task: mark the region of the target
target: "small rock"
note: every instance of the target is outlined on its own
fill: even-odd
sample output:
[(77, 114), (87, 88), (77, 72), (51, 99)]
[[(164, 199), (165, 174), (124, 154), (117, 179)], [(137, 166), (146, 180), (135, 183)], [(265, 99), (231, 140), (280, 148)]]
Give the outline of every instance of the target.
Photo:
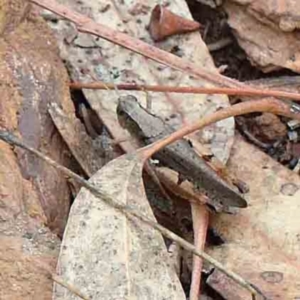
[(287, 133), (287, 129), (286, 127), (281, 121), (279, 117), (270, 113), (265, 113), (255, 118), (254, 121), (253, 127), (254, 133), (258, 138), (263, 139), (264, 142), (273, 142), (284, 137)]

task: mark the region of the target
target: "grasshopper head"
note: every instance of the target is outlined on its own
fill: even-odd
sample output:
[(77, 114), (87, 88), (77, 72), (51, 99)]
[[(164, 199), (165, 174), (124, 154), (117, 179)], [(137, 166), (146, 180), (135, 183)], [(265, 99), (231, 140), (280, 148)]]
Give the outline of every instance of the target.
[(133, 135), (138, 137), (142, 134), (136, 121), (137, 112), (140, 111), (140, 105), (135, 97), (131, 95), (126, 95), (128, 96), (123, 96), (119, 97), (118, 101), (117, 112), (118, 120), (121, 126), (126, 129)]
[(135, 97), (131, 95), (127, 95), (125, 96), (120, 96), (118, 100), (117, 113), (118, 117), (130, 117), (139, 105), (137, 100), (136, 97)]

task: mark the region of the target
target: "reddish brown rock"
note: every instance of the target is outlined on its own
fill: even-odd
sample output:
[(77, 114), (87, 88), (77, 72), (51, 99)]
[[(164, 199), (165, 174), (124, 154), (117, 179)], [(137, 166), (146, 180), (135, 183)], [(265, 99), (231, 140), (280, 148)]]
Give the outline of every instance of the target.
[[(71, 199), (68, 184), (63, 175), (25, 151), (0, 142), (0, 274), (1, 278), (0, 287), (0, 299), (7, 300), (11, 299), (18, 300), (47, 300), (52, 298), (52, 281), (49, 276), (49, 271), (54, 272), (60, 244), (57, 234), (62, 234), (67, 218)], [(0, 5), (1, 9), (0, 16), (0, 92), (1, 96), (0, 107), (0, 129), (9, 130), (31, 146), (42, 151), (67, 167), (72, 166), (69, 152), (56, 130), (48, 114), (47, 107), (50, 102), (56, 102), (69, 114), (73, 114), (73, 106), (69, 96), (66, 71), (59, 57), (56, 42), (52, 35), (51, 31), (43, 21), (30, 14), (28, 1), (14, 0), (1, 0)]]

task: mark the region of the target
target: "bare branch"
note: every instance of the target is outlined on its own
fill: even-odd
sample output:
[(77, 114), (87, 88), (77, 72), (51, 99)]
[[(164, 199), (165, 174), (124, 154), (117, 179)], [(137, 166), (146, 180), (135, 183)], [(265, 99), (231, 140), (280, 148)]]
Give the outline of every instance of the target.
[(185, 87), (175, 86), (153, 85), (146, 85), (131, 83), (119, 84), (109, 83), (105, 83), (100, 81), (98, 82), (83, 83), (79, 82), (71, 82), (69, 85), (71, 89), (98, 89), (105, 90), (109, 89), (113, 90), (115, 87), (119, 90), (136, 91), (168, 92), (170, 93), (195, 94), (224, 94), (229, 95), (252, 96), (274, 97), (290, 99), (300, 101), (300, 96), (298, 93), (294, 93), (276, 90), (266, 89), (258, 89), (249, 87), (239, 88), (228, 88), (214, 87), (210, 88), (202, 87)]

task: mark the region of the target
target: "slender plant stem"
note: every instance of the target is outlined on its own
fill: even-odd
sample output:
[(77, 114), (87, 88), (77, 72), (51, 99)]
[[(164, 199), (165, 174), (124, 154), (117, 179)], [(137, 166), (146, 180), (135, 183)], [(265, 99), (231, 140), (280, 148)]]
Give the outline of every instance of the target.
[(192, 94), (223, 94), (230, 95), (251, 96), (278, 97), (296, 100), (300, 102), (300, 94), (288, 92), (283, 91), (275, 90), (258, 89), (249, 87), (239, 88), (228, 88), (214, 87), (210, 88), (200, 87), (188, 87), (156, 85), (145, 85), (129, 83), (120, 84), (108, 83), (100, 82), (83, 83), (79, 82), (73, 82), (69, 84), (71, 89), (98, 89), (105, 90), (109, 89), (112, 90), (116, 88), (119, 90), (136, 91), (166, 92), (173, 93)]
[(246, 85), (238, 81), (200, 67), (189, 61), (176, 56), (176, 55), (167, 52), (122, 32), (112, 29), (102, 24), (96, 23), (94, 20), (72, 10), (66, 6), (62, 5), (55, 1), (51, 0), (30, 0), (31, 2), (40, 6), (76, 24), (78, 31), (96, 35), (130, 50), (177, 70), (179, 70), (205, 80), (221, 86), (236, 87), (242, 87)]
[(265, 98), (257, 101), (253, 100), (237, 104), (215, 112), (212, 114), (205, 116), (199, 121), (195, 123), (185, 126), (166, 137), (150, 145), (139, 150), (145, 158), (150, 158), (154, 153), (158, 151), (162, 148), (185, 136), (206, 126), (230, 117), (249, 113), (258, 112), (268, 112), (294, 119), (300, 120), (300, 112), (299, 112), (293, 108), (293, 104), (285, 102), (272, 98)]
[(60, 277), (54, 274), (51, 274), (52, 278), (52, 280), (56, 282), (58, 284), (64, 287), (70, 291), (75, 295), (79, 297), (84, 300), (92, 300), (87, 296), (85, 295), (75, 287), (72, 285), (66, 282)]

